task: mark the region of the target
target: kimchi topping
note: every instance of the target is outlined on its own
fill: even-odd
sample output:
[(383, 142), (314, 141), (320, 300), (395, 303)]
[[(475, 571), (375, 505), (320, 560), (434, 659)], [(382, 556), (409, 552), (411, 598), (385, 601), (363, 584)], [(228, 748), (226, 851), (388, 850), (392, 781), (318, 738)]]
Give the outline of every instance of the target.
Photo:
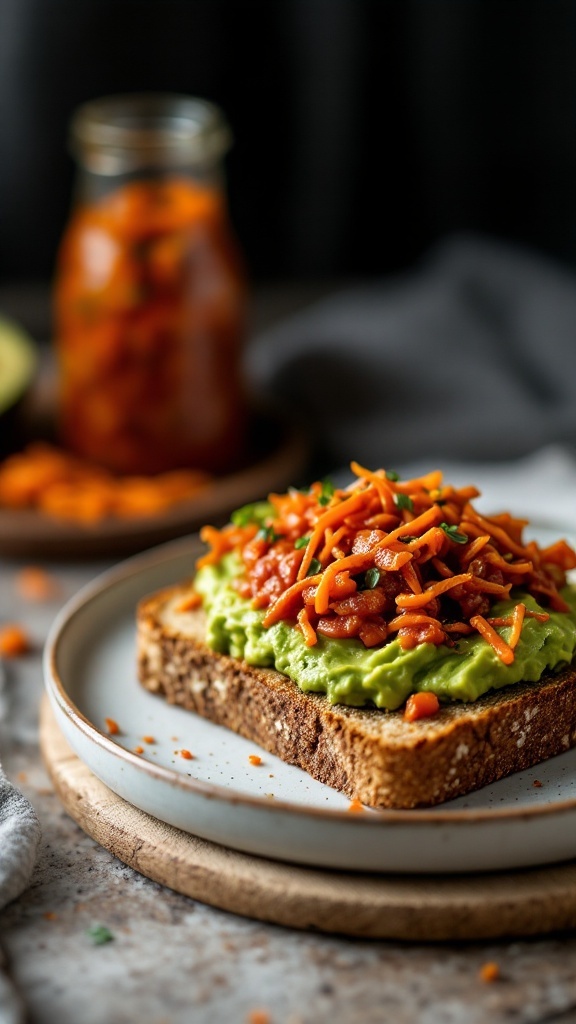
[[(445, 484), (439, 470), (408, 481), (384, 470), (371, 471), (354, 462), (350, 465), (356, 479), (346, 488), (337, 488), (327, 481), (314, 483), (307, 491), (291, 489), (285, 494), (270, 494), (267, 504), (246, 507), (234, 515), (231, 523), (220, 530), (207, 525), (200, 533), (210, 550), (198, 561), (198, 567), (218, 563), (229, 551), (238, 553), (244, 572), (233, 582), (240, 595), (264, 612), (263, 627), (285, 620), (301, 632), (308, 647), (316, 645), (319, 635), (336, 639), (358, 639), (366, 648), (379, 647), (395, 637), (404, 650), (424, 643), (453, 646), (461, 636), (478, 633), (505, 664), (511, 664), (527, 616), (546, 620), (549, 613), (529, 611), (521, 599), (506, 618), (491, 616), (492, 605), (511, 596), (512, 587), (532, 595), (540, 605), (560, 613), (571, 610), (559, 591), (566, 585), (566, 572), (576, 567), (576, 554), (564, 539), (542, 548), (534, 541), (523, 542), (525, 522), (506, 512), (488, 517), (476, 511), (472, 502), (480, 493), (472, 486), (458, 488)], [(509, 626), (506, 640), (495, 628)]]

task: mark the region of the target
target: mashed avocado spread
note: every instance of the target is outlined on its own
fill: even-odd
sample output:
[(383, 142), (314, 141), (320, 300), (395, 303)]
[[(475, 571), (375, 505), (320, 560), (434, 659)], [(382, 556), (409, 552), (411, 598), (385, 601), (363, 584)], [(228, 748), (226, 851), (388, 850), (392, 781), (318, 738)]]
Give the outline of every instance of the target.
[[(576, 650), (576, 587), (565, 587), (562, 594), (572, 613), (552, 612), (546, 622), (526, 616), (512, 665), (504, 664), (489, 645), (477, 634), (465, 635), (452, 647), (424, 643), (410, 649), (403, 649), (397, 639), (370, 649), (356, 639), (336, 640), (321, 636), (313, 647), (307, 646), (301, 633), (290, 622), (280, 621), (265, 629), (262, 623), (264, 612), (255, 609), (230, 586), (232, 579), (241, 572), (241, 562), (232, 552), (215, 565), (204, 566), (195, 577), (195, 588), (203, 597), (208, 619), (207, 642), (212, 649), (243, 660), (254, 666), (273, 667), (290, 677), (302, 690), (325, 693), (330, 703), (360, 706), (371, 703), (382, 709), (393, 710), (401, 706), (412, 692), (431, 691), (442, 701), (473, 701), (488, 691), (521, 681), (536, 682), (546, 670), (559, 671), (573, 660)], [(531, 611), (546, 611), (528, 594), (515, 590), (513, 599), (496, 603), (491, 611), (494, 616), (505, 617), (519, 600)], [(498, 627), (498, 631), (506, 640), (511, 627)]]

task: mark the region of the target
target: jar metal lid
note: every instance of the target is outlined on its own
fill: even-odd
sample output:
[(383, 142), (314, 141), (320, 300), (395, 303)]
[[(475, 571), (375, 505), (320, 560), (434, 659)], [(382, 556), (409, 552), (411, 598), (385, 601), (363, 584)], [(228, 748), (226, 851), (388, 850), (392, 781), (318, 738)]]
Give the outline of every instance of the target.
[(177, 165), (206, 168), (218, 162), (229, 148), (232, 141), (231, 130), (222, 112), (218, 106), (206, 100), (183, 95), (166, 93), (138, 93), (105, 97), (84, 104), (75, 111), (70, 126), (70, 140), (72, 151), (90, 171), (102, 174), (124, 173), (147, 167), (158, 168)]

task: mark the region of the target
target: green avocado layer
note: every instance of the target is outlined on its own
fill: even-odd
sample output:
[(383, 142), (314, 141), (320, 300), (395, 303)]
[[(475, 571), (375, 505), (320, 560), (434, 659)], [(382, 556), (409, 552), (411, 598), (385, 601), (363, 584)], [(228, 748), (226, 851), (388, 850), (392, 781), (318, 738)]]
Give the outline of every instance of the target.
[[(230, 586), (230, 581), (241, 572), (239, 560), (229, 554), (217, 566), (206, 566), (196, 575), (195, 588), (203, 597), (208, 619), (207, 642), (212, 649), (246, 661), (250, 665), (275, 668), (290, 677), (302, 690), (325, 693), (330, 703), (360, 706), (371, 703), (382, 709), (393, 710), (401, 706), (412, 692), (433, 691), (441, 701), (473, 701), (488, 691), (521, 681), (537, 681), (546, 670), (559, 671), (573, 660), (576, 649), (576, 587), (567, 587), (562, 593), (572, 609), (571, 613), (552, 612), (546, 623), (526, 616), (513, 663), (507, 667), (477, 633), (464, 637), (452, 648), (425, 643), (404, 651), (396, 639), (381, 647), (368, 649), (358, 640), (335, 640), (319, 635), (317, 645), (307, 647), (301, 633), (290, 623), (282, 621), (266, 629), (261, 625), (265, 613), (255, 609)], [(492, 615), (505, 617), (520, 600), (532, 611), (544, 611), (530, 595), (518, 591), (512, 599), (494, 604)], [(499, 627), (498, 631), (506, 640), (511, 628)]]

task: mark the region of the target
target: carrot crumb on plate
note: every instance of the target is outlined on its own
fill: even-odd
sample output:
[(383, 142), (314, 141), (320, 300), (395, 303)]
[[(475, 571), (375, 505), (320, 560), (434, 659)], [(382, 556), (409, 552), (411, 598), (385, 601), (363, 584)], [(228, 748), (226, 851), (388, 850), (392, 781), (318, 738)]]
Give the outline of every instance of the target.
[(25, 600), (38, 602), (47, 601), (57, 597), (60, 592), (60, 588), (56, 580), (43, 569), (36, 566), (26, 566), (16, 575), (16, 587), (21, 597)]
[(144, 752), (144, 748), (139, 745), (133, 748), (133, 752), (139, 755), (143, 754)]
[(179, 613), (185, 613), (197, 609), (202, 603), (202, 596), (193, 590), (189, 595), (187, 595), (177, 607), (176, 610)]
[(481, 980), (487, 983), (491, 983), (494, 982), (500, 978), (500, 966), (495, 962), (491, 961), (483, 964), (480, 969), (479, 973)]
[(403, 717), (405, 721), (413, 722), (421, 718), (434, 716), (440, 710), (440, 703), (436, 694), (426, 691), (412, 694), (409, 696), (405, 706)]
[(353, 799), (348, 806), (347, 810), (352, 813), (358, 813), (363, 811), (364, 807), (361, 801), (357, 799)]
[(543, 784), (542, 783), (540, 780), (536, 779), (534, 779), (532, 785), (534, 786), (532, 787), (541, 788)]
[(142, 737), (143, 742), (147, 744), (153, 744), (156, 742), (154, 737), (150, 735), (146, 735)]
[(248, 756), (248, 760), (251, 765), (256, 766), (262, 764), (262, 758), (258, 755), (256, 755), (252, 754)]
[(179, 754), (183, 759), (190, 760), (194, 758), (194, 755), (187, 749), (182, 749), (179, 751), (174, 753), (179, 753)]
[(268, 1011), (261, 1009), (254, 1009), (249, 1012), (247, 1019), (247, 1024), (272, 1024), (272, 1019)]
[(107, 717), (104, 720), (107, 731), (109, 735), (116, 735), (120, 733), (120, 729), (118, 723), (113, 718)]
[(0, 627), (0, 655), (8, 658), (17, 657), (24, 654), (30, 650), (30, 643), (27, 634), (22, 626), (15, 623), (9, 623)]

